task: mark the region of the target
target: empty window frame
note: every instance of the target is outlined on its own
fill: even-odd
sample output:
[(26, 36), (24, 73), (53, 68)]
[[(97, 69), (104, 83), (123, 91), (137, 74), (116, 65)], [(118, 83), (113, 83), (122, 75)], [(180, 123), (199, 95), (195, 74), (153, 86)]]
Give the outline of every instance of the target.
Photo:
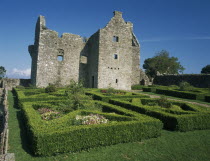
[(113, 36), (113, 42), (119, 42), (119, 37), (117, 36)]
[(63, 56), (62, 55), (58, 55), (57, 58), (58, 61), (63, 61)]
[(118, 83), (118, 79), (116, 79), (116, 83)]
[(114, 59), (118, 59), (118, 54), (114, 54)]

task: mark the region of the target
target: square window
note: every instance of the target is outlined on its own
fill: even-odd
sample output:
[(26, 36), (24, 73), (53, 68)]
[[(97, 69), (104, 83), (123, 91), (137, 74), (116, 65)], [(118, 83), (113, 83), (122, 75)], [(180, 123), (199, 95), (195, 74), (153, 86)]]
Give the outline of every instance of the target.
[(113, 42), (119, 42), (119, 37), (117, 36), (113, 36)]
[(118, 59), (118, 55), (116, 54), (114, 54), (114, 59)]
[(62, 55), (58, 55), (57, 58), (58, 61), (63, 61), (63, 56)]

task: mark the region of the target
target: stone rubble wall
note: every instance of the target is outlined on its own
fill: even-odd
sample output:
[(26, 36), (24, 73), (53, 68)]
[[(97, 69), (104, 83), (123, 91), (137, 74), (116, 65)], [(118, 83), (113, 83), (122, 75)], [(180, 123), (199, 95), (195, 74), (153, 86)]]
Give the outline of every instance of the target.
[(182, 74), (178, 75), (160, 75), (155, 77), (153, 81), (154, 84), (161, 85), (166, 85), (164, 86), (173, 85), (179, 85), (180, 82), (185, 81), (189, 83), (193, 86), (195, 87), (206, 88), (210, 87), (210, 74)]
[(152, 83), (149, 78), (141, 68), (140, 70), (140, 80), (139, 84), (142, 85), (152, 85)]
[(31, 79), (15, 79), (3, 78), (0, 83), (1, 86), (0, 87), (3, 88), (7, 87), (8, 90), (12, 90), (12, 88), (19, 86), (29, 87), (28, 86), (30, 85), (31, 81)]
[(0, 160), (3, 161), (14, 161), (15, 159), (14, 154), (8, 153), (7, 154), (8, 146), (8, 139), (9, 134), (8, 123), (9, 112), (8, 111), (8, 91), (7, 87), (5, 87), (0, 89), (1, 98), (0, 101), (0, 105), (2, 113), (1, 118), (1, 126), (0, 131), (1, 129), (0, 140)]
[[(116, 11), (115, 10), (114, 15), (105, 27), (99, 30), (88, 39), (84, 40), (81, 36), (68, 33), (64, 33), (60, 38), (57, 32), (49, 29), (46, 26), (46, 22), (44, 16), (39, 16), (36, 26), (35, 33), (35, 41), (33, 45), (30, 45), (28, 49), (32, 59), (32, 65), (31, 76), (32, 84), (38, 87), (45, 87), (52, 83), (61, 86), (65, 86), (69, 84), (72, 79), (76, 81), (83, 80), (86, 87), (103, 88), (112, 87), (118, 89), (123, 89), (127, 90), (131, 89), (131, 85), (140, 83), (141, 77), (139, 65), (140, 61), (140, 45), (136, 37), (133, 32), (133, 24), (130, 22), (125, 22), (122, 16), (122, 12)], [(61, 57), (63, 58), (60, 62), (57, 58)], [(117, 41), (113, 41), (115, 37)]]

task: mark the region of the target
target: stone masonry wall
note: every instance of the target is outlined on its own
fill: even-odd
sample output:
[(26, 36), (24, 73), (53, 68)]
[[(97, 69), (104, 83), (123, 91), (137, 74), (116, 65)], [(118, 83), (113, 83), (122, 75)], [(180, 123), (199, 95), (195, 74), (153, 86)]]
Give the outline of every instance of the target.
[(164, 75), (156, 76), (154, 80), (153, 81), (154, 84), (161, 85), (167, 85), (165, 86), (172, 85), (179, 85), (180, 82), (185, 81), (196, 87), (198, 87), (205, 88), (210, 87), (210, 74), (185, 74), (181, 75)]
[(3, 82), (0, 82), (2, 85), (0, 88), (5, 88), (6, 86), (8, 90), (12, 90), (12, 88), (19, 86), (19, 85), (27, 87), (31, 84), (31, 79), (16, 79), (2, 78), (4, 79), (0, 80), (1, 81)]
[(94, 88), (98, 88), (98, 76), (99, 60), (99, 31), (98, 31), (90, 37), (87, 43), (88, 43), (88, 57), (87, 59), (88, 69), (87, 73), (88, 71), (88, 87)]
[[(132, 32), (131, 25), (125, 22), (122, 17), (122, 13), (120, 12), (115, 11), (114, 16), (104, 29), (100, 29), (99, 48), (99, 59), (98, 84), (98, 88), (106, 88), (110, 86), (117, 89), (130, 89), (131, 87), (132, 65)], [(115, 53), (117, 56), (117, 58), (115, 58)], [(113, 39), (117, 38), (117, 40)]]
[(82, 79), (87, 87), (102, 88), (112, 87), (118, 89), (124, 89), (129, 90), (133, 84), (139, 84), (141, 77), (139, 65), (140, 59), (140, 45), (133, 32), (133, 24), (130, 22), (125, 22), (122, 17), (122, 13), (118, 11), (114, 11), (114, 16), (106, 26), (95, 33), (85, 42), (81, 36), (72, 34), (65, 33), (60, 37), (58, 37), (58, 33), (55, 31), (47, 29), (44, 16), (39, 16), (36, 26), (35, 33), (35, 40), (34, 44), (29, 46), (29, 50), (32, 60), (32, 67), (31, 74), (32, 84), (38, 87), (45, 87), (50, 84), (56, 84), (62, 86), (68, 85), (71, 79), (77, 81)]
[[(84, 43), (82, 38), (78, 35), (71, 34), (65, 33), (60, 37), (58, 37), (58, 33), (54, 31), (45, 28), (47, 27), (41, 24), (46, 24), (40, 21), (40, 25), (36, 27), (40, 27), (40, 30), (37, 29), (36, 31), (40, 31), (40, 33), (36, 33), (36, 35), (39, 35), (38, 44), (38, 57), (36, 62), (37, 66), (36, 73), (36, 82), (35, 82), (37, 87), (45, 87), (50, 84), (49, 83), (53, 84), (57, 84), (61, 86), (65, 86), (65, 85), (69, 84), (71, 79), (78, 81), (79, 77), (79, 72), (80, 56), (81, 52), (84, 47), (85, 43)], [(45, 21), (42, 15), (39, 20)]]

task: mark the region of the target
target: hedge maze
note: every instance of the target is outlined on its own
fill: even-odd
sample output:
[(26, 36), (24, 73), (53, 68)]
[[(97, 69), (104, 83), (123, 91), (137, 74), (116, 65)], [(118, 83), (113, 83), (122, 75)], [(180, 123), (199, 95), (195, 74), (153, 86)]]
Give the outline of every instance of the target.
[[(160, 136), (163, 123), (158, 119), (133, 111), (120, 106), (109, 103), (107, 97), (114, 98), (115, 93), (111, 96), (104, 96), (106, 101), (93, 100), (94, 104), (101, 108), (101, 110), (87, 110), (80, 109), (71, 111), (49, 120), (44, 120), (39, 112), (39, 109), (58, 109), (58, 107), (65, 99), (65, 88), (52, 93), (45, 93), (43, 89), (15, 89), (14, 92), (16, 96), (18, 105), (22, 112), (22, 117), (25, 123), (28, 138), (31, 151), (36, 155), (47, 156), (53, 155), (59, 153), (80, 151), (99, 146), (105, 146), (120, 143), (139, 141), (146, 139)], [(110, 121), (108, 123), (100, 124), (78, 125), (74, 123), (76, 116), (88, 116), (88, 114), (102, 116)], [(129, 99), (134, 98), (145, 98), (141, 95), (137, 95), (133, 93), (125, 92), (126, 93), (116, 94), (116, 97), (124, 99), (128, 97)], [(98, 90), (88, 90), (87, 88), (86, 93), (90, 95), (91, 91), (100, 94), (102, 93)], [(55, 114), (55, 111), (48, 111), (48, 113)]]
[[(78, 109), (68, 111), (68, 107), (62, 108), (62, 102), (66, 100), (65, 93), (65, 89), (60, 89), (55, 92), (45, 94), (44, 89), (19, 89), (15, 88), (14, 92), (16, 96), (18, 105), (21, 110), (27, 131), (27, 135), (29, 139), (31, 151), (36, 155), (48, 156), (59, 153), (80, 151), (99, 146), (105, 146), (120, 143), (139, 141), (146, 139), (160, 136), (163, 128), (168, 130), (185, 131), (206, 129), (210, 129), (210, 109), (208, 108), (186, 103), (175, 101), (169, 101), (164, 99), (151, 99), (146, 96), (136, 93), (121, 91), (111, 91), (95, 89), (85, 89), (85, 94), (92, 97), (94, 99), (87, 102), (93, 105), (97, 108), (91, 109)], [(107, 123), (95, 124), (84, 124), (78, 123), (76, 118), (81, 117), (97, 117), (97, 116), (109, 121)]]
[(197, 100), (201, 101), (210, 102), (210, 89), (206, 88), (201, 88), (191, 87), (190, 89), (186, 90), (180, 90), (178, 86), (170, 85), (172, 86), (158, 86), (144, 87), (142, 88), (143, 92), (151, 92), (159, 94), (181, 98), (188, 99)]

